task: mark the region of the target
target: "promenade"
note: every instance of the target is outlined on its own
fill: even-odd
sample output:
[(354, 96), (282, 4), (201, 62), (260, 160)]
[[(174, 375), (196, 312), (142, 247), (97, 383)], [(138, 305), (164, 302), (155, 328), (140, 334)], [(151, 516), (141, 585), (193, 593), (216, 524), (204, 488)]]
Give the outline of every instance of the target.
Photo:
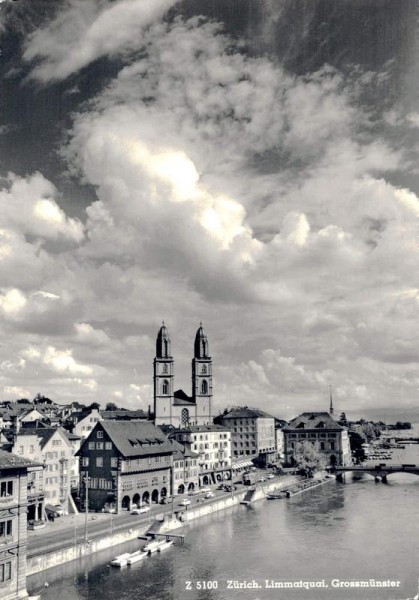
[[(232, 492), (213, 489), (214, 498), (204, 499), (203, 495), (195, 496), (177, 496), (174, 504), (150, 506), (150, 512), (140, 515), (132, 515), (126, 512), (120, 514), (88, 513), (86, 534), (86, 514), (68, 515), (48, 524), (46, 528), (34, 532), (28, 531), (28, 575), (86, 556), (94, 552), (135, 539), (139, 535), (143, 535), (156, 520), (164, 517), (169, 529), (179, 528), (186, 522), (217, 511), (239, 505), (249, 487), (236, 483), (237, 489)], [(285, 475), (263, 482), (258, 482), (255, 486), (256, 490), (255, 501), (264, 498), (266, 494), (274, 489), (287, 487), (298, 480), (295, 476)], [(192, 501), (188, 507), (179, 505), (185, 497)], [(181, 520), (169, 518), (179, 512)]]

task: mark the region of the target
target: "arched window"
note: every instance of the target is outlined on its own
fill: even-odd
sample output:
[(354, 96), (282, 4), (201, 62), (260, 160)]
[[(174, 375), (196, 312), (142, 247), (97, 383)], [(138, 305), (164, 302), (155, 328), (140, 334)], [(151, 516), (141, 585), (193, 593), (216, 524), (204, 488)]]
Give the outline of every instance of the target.
[(205, 365), (202, 365), (202, 374), (207, 374), (207, 365), (203, 364)]
[(164, 380), (162, 386), (162, 394), (167, 395), (169, 392), (169, 384), (168, 380)]
[(187, 426), (189, 423), (189, 412), (187, 408), (183, 408), (181, 412), (181, 422), (182, 426)]
[(205, 395), (208, 394), (208, 382), (205, 380), (203, 380), (201, 386), (201, 394)]

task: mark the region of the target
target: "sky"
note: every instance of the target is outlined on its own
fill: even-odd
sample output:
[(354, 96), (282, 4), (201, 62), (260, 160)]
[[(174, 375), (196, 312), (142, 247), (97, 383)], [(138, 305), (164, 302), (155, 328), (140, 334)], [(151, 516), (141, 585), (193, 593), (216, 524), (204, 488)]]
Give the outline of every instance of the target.
[(190, 393), (194, 335), (202, 320), (214, 364), (214, 415), (228, 406), (246, 405), (260, 408), (287, 420), (306, 410), (328, 410), (330, 384), (336, 412), (356, 416), (419, 417), (419, 259), (419, 111), (416, 0), (257, 0), (5, 0), (0, 5), (0, 399), (32, 398), (39, 392), (58, 402), (115, 402), (122, 407), (147, 409), (152, 402), (152, 367), (157, 333), (163, 319), (169, 331), (175, 363), (175, 387)]

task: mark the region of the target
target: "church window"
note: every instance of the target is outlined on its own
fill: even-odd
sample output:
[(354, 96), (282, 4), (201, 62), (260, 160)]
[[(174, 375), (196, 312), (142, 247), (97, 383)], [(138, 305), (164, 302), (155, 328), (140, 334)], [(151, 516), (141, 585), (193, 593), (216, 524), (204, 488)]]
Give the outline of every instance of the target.
[(169, 393), (169, 382), (166, 380), (164, 380), (162, 386), (162, 392), (165, 396), (166, 395)]
[(207, 374), (207, 365), (203, 364), (205, 365), (202, 365), (202, 374)]
[(187, 408), (183, 408), (181, 412), (181, 420), (182, 426), (187, 426), (189, 422), (189, 412)]
[(201, 386), (201, 393), (205, 395), (208, 394), (208, 382), (205, 380), (203, 380)]
[(165, 362), (163, 365), (162, 372), (165, 374), (169, 373), (168, 372), (168, 366)]

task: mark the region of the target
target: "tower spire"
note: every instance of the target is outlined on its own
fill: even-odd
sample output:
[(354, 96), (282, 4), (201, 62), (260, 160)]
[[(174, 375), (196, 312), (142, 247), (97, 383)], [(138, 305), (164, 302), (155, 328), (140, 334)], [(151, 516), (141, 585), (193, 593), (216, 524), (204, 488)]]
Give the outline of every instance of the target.
[(330, 393), (330, 405), (329, 412), (332, 416), (334, 412), (333, 404), (332, 391), (332, 385), (329, 385)]

